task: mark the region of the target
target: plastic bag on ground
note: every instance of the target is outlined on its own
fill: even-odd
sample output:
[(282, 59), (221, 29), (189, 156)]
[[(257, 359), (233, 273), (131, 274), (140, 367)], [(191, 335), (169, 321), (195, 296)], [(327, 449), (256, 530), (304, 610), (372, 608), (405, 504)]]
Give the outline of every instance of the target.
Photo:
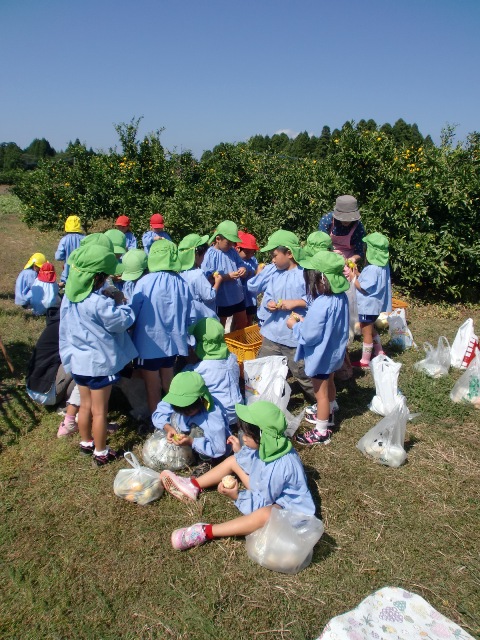
[(480, 409), (480, 353), (477, 351), (476, 355), (466, 370), (454, 386), (450, 394), (450, 399), (454, 402), (469, 402), (473, 404), (475, 408)]
[(447, 375), (449, 370), (451, 357), (449, 342), (445, 336), (441, 336), (438, 340), (437, 348), (435, 348), (428, 342), (424, 342), (424, 349), (426, 353), (426, 358), (414, 364), (414, 368), (425, 373), (432, 378), (438, 378)]
[(291, 390), (286, 380), (288, 373), (287, 358), (282, 356), (266, 356), (266, 357), (244, 361), (245, 397), (245, 402), (247, 405), (259, 400), (272, 402), (278, 406), (282, 411), (286, 411), (287, 406), (290, 398)]
[[(144, 463), (150, 468), (158, 471), (163, 470), (177, 471), (186, 467), (193, 465), (195, 460), (191, 446), (179, 446), (168, 442), (166, 434), (163, 429), (158, 429), (145, 441), (142, 452)], [(176, 414), (172, 414), (170, 424), (176, 429)]]
[(262, 566), (273, 571), (290, 574), (296, 574), (310, 564), (313, 554), (313, 548), (324, 532), (324, 527), (322, 521), (315, 517), (282, 509), (273, 508), (269, 519), (263, 527), (246, 537), (246, 548), (248, 557)]
[(399, 308), (392, 311), (388, 316), (388, 322), (390, 338), (390, 344), (398, 347), (404, 350), (411, 347), (416, 347), (412, 334), (407, 325), (405, 311), (403, 308)]
[(395, 362), (386, 355), (378, 355), (370, 361), (370, 368), (375, 384), (376, 393), (369, 405), (370, 410), (380, 415), (385, 416), (392, 412), (397, 405), (405, 397), (398, 390), (398, 380), (399, 374), (402, 364)]
[(451, 346), (451, 366), (457, 368), (466, 369), (470, 363), (472, 361), (479, 346), (478, 339), (474, 332), (474, 326), (473, 319), (469, 318), (460, 326), (455, 337), (454, 341)]
[(134, 502), (140, 505), (145, 505), (161, 497), (164, 489), (160, 479), (160, 474), (149, 468), (140, 465), (139, 461), (134, 454), (130, 452), (125, 452), (124, 457), (133, 468), (120, 470), (115, 477), (113, 488), (115, 495), (129, 501)]
[(363, 453), (375, 461), (390, 467), (399, 467), (406, 461), (407, 455), (404, 446), (406, 430), (406, 424), (409, 417), (409, 413), (406, 405), (405, 398), (401, 400), (390, 414), (385, 417), (364, 435), (358, 442), (356, 446)]

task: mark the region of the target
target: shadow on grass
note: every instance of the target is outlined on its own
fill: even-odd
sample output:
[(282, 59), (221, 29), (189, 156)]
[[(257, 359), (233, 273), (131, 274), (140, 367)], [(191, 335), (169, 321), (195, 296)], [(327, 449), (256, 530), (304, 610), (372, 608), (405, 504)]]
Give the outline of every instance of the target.
[(0, 387), (0, 450), (5, 446), (11, 445), (22, 435), (32, 430), (37, 423), (37, 417), (34, 404), (28, 396), (24, 387), (2, 384)]

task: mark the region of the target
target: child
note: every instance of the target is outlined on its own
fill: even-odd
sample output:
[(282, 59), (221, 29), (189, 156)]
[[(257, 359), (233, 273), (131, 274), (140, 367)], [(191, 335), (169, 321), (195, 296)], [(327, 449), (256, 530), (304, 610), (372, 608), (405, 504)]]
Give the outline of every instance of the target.
[(110, 229), (103, 234), (112, 241), (113, 247), (113, 251), (118, 260), (121, 260), (127, 251), (126, 244), (126, 235), (117, 229)]
[(131, 304), (133, 297), (135, 285), (148, 271), (148, 258), (144, 251), (135, 248), (129, 250), (125, 255), (122, 261), (123, 269), (121, 276), (121, 278), (124, 283), (122, 289), (123, 294), (126, 300), (127, 304)]
[(247, 319), (248, 326), (251, 326), (255, 320), (257, 312), (257, 296), (249, 291), (248, 286), (248, 279), (253, 277), (257, 272), (259, 266), (254, 252), (259, 250), (255, 236), (239, 230), (238, 235), (240, 238), (241, 242), (237, 244), (236, 248), (245, 265), (250, 268), (250, 272), (245, 275), (242, 279), (242, 284), (244, 291)]
[(202, 236), (194, 233), (188, 235), (183, 238), (178, 247), (178, 255), (181, 266), (180, 275), (188, 285), (193, 298), (193, 302), (197, 315), (197, 319), (208, 317), (218, 319), (216, 312), (216, 300), (217, 292), (222, 282), (222, 278), (220, 274), (216, 273), (212, 275), (213, 281), (213, 287), (202, 270), (201, 266), (208, 248), (207, 242), (208, 240), (208, 235)]
[(186, 366), (182, 371), (195, 371), (201, 375), (209, 391), (225, 410), (227, 414), (229, 424), (234, 426), (237, 422), (237, 418), (234, 405), (243, 403), (239, 385), (240, 371), (236, 356), (228, 351), (224, 338), (224, 329), (220, 322), (212, 318), (204, 318), (189, 327), (189, 334), (194, 336), (196, 341), (195, 352), (200, 361), (195, 364)]
[(320, 251), (333, 251), (333, 245), (331, 237), (326, 233), (322, 231), (317, 231), (310, 234), (307, 239), (307, 242), (304, 248), (304, 251), (307, 257), (311, 257)]
[(73, 215), (68, 217), (65, 223), (65, 229), (66, 235), (62, 237), (58, 245), (55, 255), (55, 259), (64, 262), (63, 270), (60, 279), (61, 283), (65, 283), (67, 279), (69, 271), (68, 257), (73, 251), (79, 247), (82, 240), (85, 236), (81, 224), (80, 217)]
[(149, 273), (140, 279), (135, 287), (131, 305), (136, 319), (133, 335), (133, 340), (139, 355), (136, 365), (140, 370), (145, 384), (150, 412), (154, 412), (161, 398), (161, 391), (167, 392), (171, 384), (176, 355), (188, 356), (188, 326), (195, 321), (195, 312), (193, 308), (192, 299), (188, 286), (176, 272), (180, 266), (177, 254), (177, 247), (173, 242), (154, 242), (148, 257)]
[(59, 293), (59, 288), (56, 282), (56, 275), (54, 265), (46, 261), (40, 268), (37, 276), (32, 285), (30, 302), (32, 309), (33, 315), (44, 315), (49, 307), (60, 305)]
[(306, 286), (307, 298), (311, 298), (312, 302), (303, 321), (298, 315), (292, 315), (287, 321), (287, 326), (292, 329), (298, 344), (296, 359), (304, 359), (306, 373), (311, 377), (317, 403), (317, 412), (314, 429), (296, 437), (297, 443), (305, 445), (326, 444), (330, 441), (331, 431), (329, 427), (333, 426), (333, 405), (336, 393), (334, 381), (334, 373), (343, 363), (348, 340), (349, 319), (348, 300), (344, 292), (349, 289), (349, 284), (343, 274), (344, 260), (342, 256), (329, 251), (322, 251), (309, 258), (299, 261), (305, 270), (304, 275)]
[(165, 239), (169, 241), (173, 241), (168, 233), (164, 231), (164, 217), (160, 214), (156, 213), (151, 216), (150, 221), (150, 230), (144, 233), (142, 237), (142, 242), (145, 252), (148, 256), (150, 250), (153, 243), (158, 240)]
[(301, 387), (304, 394), (310, 402), (314, 401), (315, 396), (310, 378), (305, 374), (303, 362), (296, 362), (295, 357), (297, 342), (293, 334), (287, 327), (285, 322), (291, 313), (295, 312), (301, 316), (305, 315), (307, 305), (305, 299), (306, 292), (303, 274), (303, 269), (298, 267), (298, 261), (304, 258), (304, 254), (296, 235), (288, 231), (280, 230), (270, 236), (267, 244), (263, 251), (272, 251), (272, 260), (276, 268), (269, 281), (264, 296), (268, 316), (259, 330), (263, 337), (263, 343), (258, 355), (259, 358), (273, 355), (286, 356), (291, 374), (296, 378)]
[(41, 253), (34, 253), (29, 259), (17, 278), (15, 286), (15, 304), (24, 308), (29, 309), (32, 294), (31, 289), (34, 282), (41, 267), (46, 261), (45, 255)]
[[(250, 295), (254, 296), (256, 301), (259, 294), (264, 294), (272, 275), (277, 270), (275, 264), (272, 263), (267, 265), (263, 264), (258, 265), (257, 273), (251, 278), (247, 280), (247, 288)], [(262, 326), (271, 313), (267, 310), (265, 294), (263, 295), (260, 305), (257, 309), (257, 313), (256, 313), (259, 326)]]
[(201, 268), (208, 277), (218, 273), (223, 278), (217, 293), (217, 314), (224, 327), (229, 316), (233, 316), (231, 331), (247, 327), (247, 317), (245, 309), (245, 300), (241, 278), (247, 274), (247, 267), (234, 248), (235, 243), (241, 242), (238, 233), (237, 225), (231, 221), (227, 220), (220, 223), (208, 242), (213, 243), (206, 253)]
[[(220, 493), (234, 500), (237, 507), (243, 515), (221, 524), (198, 523), (186, 528), (174, 530), (171, 537), (172, 546), (179, 551), (200, 545), (214, 538), (233, 536), (246, 536), (263, 527), (269, 519), (272, 508), (282, 508), (309, 515), (315, 514), (315, 506), (308, 487), (304, 470), (298, 455), (285, 435), (287, 424), (284, 414), (272, 402), (258, 401), (248, 406), (237, 405), (236, 410), (239, 418), (243, 421), (242, 431), (243, 447), (237, 437), (231, 436), (227, 441), (232, 445), (235, 455), (227, 458), (217, 466), (198, 478), (183, 478), (168, 471), (162, 472), (160, 476), (166, 490), (182, 501), (195, 501), (202, 490), (215, 485)], [(239, 481), (235, 481), (233, 488), (226, 488), (222, 481), (225, 476), (234, 473), (246, 489), (239, 491)]]
[(117, 305), (116, 301), (102, 295), (100, 291), (108, 274), (113, 274), (117, 268), (117, 261), (114, 254), (100, 245), (89, 244), (76, 251), (65, 289), (65, 295), (61, 308), (60, 333), (60, 356), (65, 370), (71, 373), (80, 390), (80, 407), (78, 419), (78, 426), (81, 438), (80, 447), (81, 453), (92, 455), (95, 465), (102, 466), (116, 459), (119, 455), (106, 445), (108, 402), (113, 383), (119, 379), (119, 372), (138, 354), (126, 330), (134, 323), (134, 314), (129, 306)]
[(351, 363), (355, 367), (368, 368), (372, 357), (384, 353), (382, 347), (380, 338), (375, 328), (375, 322), (381, 312), (387, 312), (391, 311), (392, 298), (391, 293), (391, 283), (389, 261), (389, 241), (383, 234), (376, 232), (365, 236), (367, 266), (359, 273), (357, 267), (354, 268), (354, 275), (358, 277), (354, 281), (356, 289), (359, 318), (363, 341), (362, 357), (359, 361)]
[[(202, 377), (198, 372), (189, 371), (177, 374), (172, 380), (169, 391), (164, 398), (158, 405), (152, 417), (152, 421), (155, 428), (165, 430), (168, 442), (177, 446), (191, 446), (202, 462), (202, 469), (209, 467), (227, 454), (227, 438), (231, 435), (226, 414), (223, 408), (209, 392)], [(178, 438), (178, 432), (170, 423), (173, 413), (178, 414), (177, 426), (180, 430), (182, 436)]]
[(115, 225), (116, 229), (120, 231), (125, 235), (126, 241), (126, 247), (127, 251), (137, 248), (137, 240), (133, 233), (130, 230), (130, 219), (127, 215), (122, 215), (117, 218)]

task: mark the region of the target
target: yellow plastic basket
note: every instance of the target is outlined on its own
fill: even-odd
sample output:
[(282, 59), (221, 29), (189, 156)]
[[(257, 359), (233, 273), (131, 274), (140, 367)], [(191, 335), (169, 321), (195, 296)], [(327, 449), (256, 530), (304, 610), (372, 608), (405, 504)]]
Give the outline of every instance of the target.
[(225, 341), (230, 352), (236, 355), (239, 363), (256, 358), (262, 344), (262, 337), (260, 334), (258, 325), (254, 325), (238, 330), (225, 335)]

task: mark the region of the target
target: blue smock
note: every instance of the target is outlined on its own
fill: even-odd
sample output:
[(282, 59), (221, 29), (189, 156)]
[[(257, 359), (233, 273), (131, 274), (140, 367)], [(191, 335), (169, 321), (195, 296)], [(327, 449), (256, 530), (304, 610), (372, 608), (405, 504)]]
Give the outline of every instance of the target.
[(62, 237), (58, 245), (55, 255), (56, 260), (64, 262), (64, 267), (60, 279), (61, 282), (66, 282), (70, 267), (67, 263), (68, 258), (71, 253), (80, 246), (81, 241), (85, 238), (85, 234), (73, 233), (68, 233)]
[(127, 251), (132, 249), (136, 249), (137, 247), (137, 240), (133, 233), (131, 231), (127, 231), (125, 234), (126, 242), (126, 247)]
[(230, 354), (226, 359), (218, 360), (203, 360), (195, 364), (186, 366), (182, 371), (194, 371), (198, 373), (202, 376), (209, 391), (216, 401), (223, 407), (226, 412), (228, 419), (230, 425), (238, 423), (238, 419), (235, 409), (235, 404), (243, 404), (243, 400), (240, 392), (239, 383), (240, 371), (237, 358), (234, 354)]
[(31, 288), (37, 276), (37, 272), (32, 268), (28, 268), (21, 271), (16, 280), (15, 289), (15, 304), (24, 307), (28, 307), (31, 299)]
[(293, 333), (298, 343), (294, 361), (304, 360), (305, 373), (309, 376), (320, 374), (329, 374), (339, 369), (343, 363), (349, 335), (349, 316), (348, 299), (345, 293), (322, 295), (316, 298), (309, 308), (303, 322), (297, 322), (293, 328)]
[(107, 376), (116, 374), (124, 368), (138, 354), (127, 331), (134, 321), (134, 314), (128, 305), (115, 305), (114, 301), (98, 292), (93, 292), (84, 301), (73, 303), (64, 296), (60, 310), (59, 348), (61, 361), (66, 372), (86, 376)]
[[(227, 438), (231, 435), (226, 414), (218, 402), (214, 398), (214, 407), (209, 411), (203, 409), (193, 416), (184, 416), (176, 413), (177, 421), (176, 427), (185, 433), (189, 433), (192, 428), (196, 426), (202, 429), (204, 434), (203, 437), (194, 437), (192, 448), (203, 456), (211, 458), (217, 458), (223, 456), (227, 451)], [(169, 423), (174, 412), (172, 405), (164, 401), (161, 401), (152, 415), (152, 422), (156, 429), (163, 429), (164, 425)]]
[[(219, 274), (226, 275), (232, 272), (236, 272), (239, 268), (247, 266), (233, 247), (226, 252), (212, 246), (207, 250), (202, 263), (201, 268), (207, 277), (218, 271)], [(229, 280), (221, 284), (217, 292), (217, 308), (235, 305), (243, 301), (244, 297), (242, 282), (240, 278), (233, 280)]]
[(264, 462), (260, 458), (257, 450), (243, 446), (235, 456), (237, 463), (249, 476), (250, 489), (241, 491), (235, 503), (238, 508), (245, 516), (265, 506), (276, 504), (284, 509), (309, 515), (315, 515), (315, 505), (308, 487), (304, 469), (299, 457), (294, 449), (276, 460), (269, 462)]
[[(265, 292), (268, 284), (273, 273), (277, 270), (275, 264), (272, 263), (265, 266), (262, 271), (247, 281), (247, 288), (251, 295), (254, 295), (256, 301), (258, 295)], [(257, 318), (262, 325), (270, 313), (266, 308), (265, 296), (263, 296), (260, 306), (257, 310)]]
[(366, 295), (357, 289), (356, 292), (358, 311), (359, 315), (378, 315), (383, 312), (390, 312), (392, 308), (391, 280), (390, 273), (390, 268), (388, 264), (384, 267), (370, 264), (363, 269), (358, 278), (360, 284)]
[(160, 238), (167, 239), (165, 240), (172, 241), (172, 240), (169, 234), (163, 231), (159, 230), (154, 231), (150, 230), (144, 233), (142, 237), (142, 244), (145, 252), (148, 256), (152, 243)]
[(121, 290), (126, 300), (126, 304), (131, 304), (135, 287), (137, 281), (122, 281), (123, 285)]
[(57, 282), (50, 283), (39, 281), (37, 277), (33, 283), (31, 290), (30, 306), (31, 305), (33, 314), (38, 315), (44, 315), (47, 309), (55, 305), (61, 304), (58, 294), (59, 288)]
[(136, 320), (134, 327), (132, 338), (141, 359), (163, 358), (176, 355), (188, 355), (188, 326), (196, 321), (195, 312), (193, 308), (192, 299), (188, 286), (176, 272), (160, 271), (147, 274), (137, 281), (131, 304)]
[(193, 299), (193, 305), (195, 309), (198, 321), (203, 318), (210, 317), (219, 320), (216, 311), (216, 292), (201, 269), (195, 268), (178, 273), (187, 284)]
[[(271, 299), (276, 302), (283, 300), (304, 299), (306, 292), (303, 270), (300, 266), (292, 269), (278, 270), (277, 268), (270, 278), (264, 296), (264, 303), (266, 306)], [(268, 315), (259, 331), (263, 336), (272, 341), (279, 344), (290, 347), (297, 347), (297, 342), (293, 333), (286, 325), (286, 321), (292, 312), (280, 310), (272, 312), (267, 310)], [(306, 307), (297, 307), (294, 311), (300, 315), (305, 315), (306, 311)]]
[(252, 258), (243, 260), (244, 264), (248, 267), (247, 273), (245, 277), (241, 279), (244, 292), (244, 296), (246, 307), (257, 306), (257, 298), (256, 294), (252, 293), (249, 289), (247, 285), (249, 280), (255, 277), (256, 272), (258, 268), (258, 261), (253, 255)]

